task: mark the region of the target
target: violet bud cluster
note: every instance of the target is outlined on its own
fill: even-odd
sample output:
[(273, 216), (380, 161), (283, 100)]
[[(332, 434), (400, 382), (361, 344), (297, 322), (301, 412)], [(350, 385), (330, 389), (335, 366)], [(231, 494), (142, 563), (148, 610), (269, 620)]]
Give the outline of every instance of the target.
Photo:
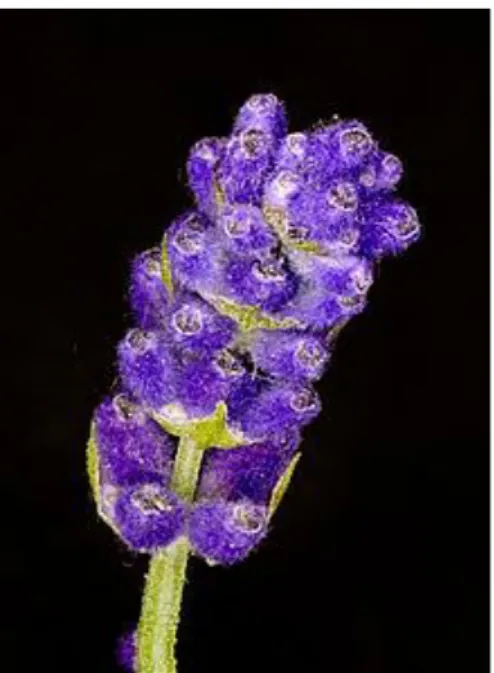
[[(96, 495), (100, 514), (132, 550), (151, 553), (186, 535), (194, 553), (214, 564), (229, 565), (243, 560), (268, 533), (272, 493), (298, 451), (302, 429), (320, 413), (321, 405), (315, 386), (329, 364), (334, 335), (353, 316), (364, 310), (377, 264), (383, 257), (400, 253), (420, 237), (420, 227), (415, 210), (394, 193), (403, 171), (400, 159), (381, 149), (367, 128), (360, 121), (336, 119), (303, 132), (288, 133), (284, 105), (272, 94), (253, 95), (240, 109), (228, 137), (206, 138), (193, 145), (187, 160), (187, 177), (196, 205), (167, 225), (161, 245), (138, 255), (132, 263), (129, 296), (135, 324), (117, 346), (119, 384), (117, 393), (105, 399), (94, 412), (93, 426), (98, 455)], [(233, 441), (229, 447), (212, 445), (206, 449), (194, 501), (186, 502), (173, 491), (171, 482), (178, 436), (217, 414), (219, 408), (225, 409), (224, 428)]]

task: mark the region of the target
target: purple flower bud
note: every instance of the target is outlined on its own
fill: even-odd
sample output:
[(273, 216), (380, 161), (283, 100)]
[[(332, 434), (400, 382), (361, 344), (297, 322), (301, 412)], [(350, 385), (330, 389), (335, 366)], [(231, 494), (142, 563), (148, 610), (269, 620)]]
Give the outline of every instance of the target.
[(104, 481), (119, 486), (147, 480), (153, 475), (166, 484), (171, 472), (174, 447), (173, 439), (147, 416), (144, 411), (124, 394), (120, 394), (112, 399), (108, 398), (95, 410), (94, 419), (100, 467)]
[(263, 209), (267, 208), (277, 210), (283, 210), (287, 215), (291, 202), (295, 197), (305, 190), (305, 186), (303, 178), (297, 173), (281, 168), (283, 169), (276, 169), (266, 182), (263, 197)]
[(375, 149), (376, 145), (370, 133), (362, 123), (356, 120), (344, 120), (332, 124), (327, 127), (314, 132), (313, 137), (318, 144), (326, 145), (328, 149), (328, 154), (332, 156), (333, 162), (332, 171), (337, 170), (341, 172), (345, 169), (351, 169), (362, 165)]
[(230, 374), (219, 367), (216, 363), (219, 357), (219, 353), (213, 358), (208, 357), (203, 359), (197, 357), (197, 353), (192, 350), (185, 349), (177, 354), (179, 363), (176, 373), (176, 390), (175, 403), (181, 407), (189, 419), (198, 419), (212, 414), (215, 410), (218, 403), (227, 399), (232, 382)]
[(324, 256), (309, 254), (299, 251), (292, 251), (289, 256), (292, 264), (303, 280), (298, 293), (280, 313), (287, 316), (296, 318), (316, 329), (323, 329), (331, 327), (346, 317), (358, 314), (365, 307), (366, 295), (373, 281), (372, 266), (367, 260), (352, 255), (332, 256)]
[(176, 379), (175, 375), (176, 363), (171, 352), (164, 342), (159, 333), (137, 329), (131, 329), (117, 347), (120, 376), (125, 387), (136, 398), (141, 402), (152, 409), (156, 410), (165, 405), (175, 401), (176, 391)]
[(193, 507), (189, 524), (189, 539), (195, 552), (210, 562), (223, 565), (231, 565), (244, 559), (262, 539), (266, 535), (268, 519), (266, 506), (257, 505), (248, 500), (243, 500), (238, 502), (206, 502), (198, 503)]
[(303, 384), (296, 382), (286, 382), (279, 381), (267, 384), (248, 406), (239, 413), (229, 407), (229, 421), (232, 428), (240, 430), (249, 441), (263, 441), (271, 436), (290, 432), (292, 429), (306, 425), (318, 415), (321, 409), (320, 400), (315, 390), (308, 384)]
[(401, 179), (403, 174), (403, 165), (400, 159), (392, 154), (388, 153), (379, 153), (379, 164), (377, 168), (377, 187), (384, 189), (391, 189), (395, 187)]
[(218, 180), (228, 202), (243, 204), (260, 205), (262, 193), (263, 182), (273, 167), (276, 144), (276, 139), (267, 131), (254, 126), (244, 128), (241, 132), (233, 134), (227, 144), (225, 155), (218, 168)]
[(297, 132), (285, 136), (278, 149), (275, 162), (277, 170), (285, 170), (293, 173), (297, 173), (301, 176), (304, 174), (305, 162), (309, 155), (309, 151), (310, 141), (308, 133)]
[(237, 379), (231, 386), (227, 400), (228, 416), (229, 421), (241, 418), (252, 404), (266, 385), (264, 381), (250, 373), (246, 373)]
[(210, 217), (215, 217), (218, 207), (217, 200), (217, 194), (215, 180), (215, 172), (219, 163), (223, 156), (226, 144), (226, 138), (219, 138), (212, 137), (203, 139), (192, 147), (187, 163), (187, 172), (189, 185), (194, 194), (198, 209)]
[(329, 207), (328, 220), (335, 218), (340, 218), (343, 214), (355, 213), (358, 207), (358, 194), (357, 190), (351, 181), (339, 180), (333, 180), (325, 194), (325, 198)]
[(174, 416), (179, 413), (183, 416), (182, 420), (201, 418), (214, 412), (217, 403), (227, 399), (231, 383), (229, 377), (216, 366), (214, 361), (207, 352), (187, 347), (172, 347), (164, 334), (145, 332), (138, 330), (131, 330), (118, 348), (120, 374), (125, 387), (146, 406), (163, 417), (172, 420), (170, 414)]
[(403, 167), (401, 161), (394, 155), (380, 151), (376, 151), (371, 157), (368, 163), (361, 169), (358, 179), (359, 184), (369, 192), (375, 192), (381, 190), (393, 190), (402, 177), (403, 171)]
[(265, 254), (278, 245), (278, 239), (264, 219), (261, 210), (255, 206), (243, 205), (226, 206), (218, 219), (218, 228), (222, 243), (225, 249), (238, 254)]
[(117, 663), (128, 673), (133, 673), (136, 669), (135, 661), (136, 655), (136, 631), (132, 631), (125, 634), (120, 637), (117, 644), (116, 655)]
[(361, 253), (370, 259), (378, 259), (387, 255), (399, 254), (420, 238), (420, 225), (416, 211), (407, 203), (397, 200), (384, 201), (378, 200), (369, 204), (364, 213), (364, 219), (361, 236)]
[(273, 255), (260, 258), (232, 256), (224, 271), (223, 281), (225, 289), (225, 295), (241, 304), (256, 305), (267, 311), (276, 311), (283, 307), (296, 292), (298, 285), (298, 279), (290, 268), (286, 257)]
[(347, 164), (352, 166), (359, 163), (373, 151), (375, 144), (369, 132), (361, 122), (354, 120), (340, 122), (335, 130), (334, 139), (335, 148)]
[(137, 551), (151, 551), (168, 545), (184, 531), (186, 516), (186, 507), (176, 496), (159, 484), (151, 482), (124, 488), (116, 501), (114, 511), (114, 521), (123, 540), (132, 548)]
[(219, 500), (232, 501), (242, 500), (246, 498), (257, 504), (268, 504), (273, 489), (300, 443), (300, 434), (296, 428), (286, 434), (271, 438), (264, 442), (238, 447), (233, 450), (211, 449), (205, 454), (204, 463), (197, 495), (197, 499), (201, 501), (215, 501)]
[(280, 139), (285, 135), (287, 128), (287, 119), (283, 104), (272, 94), (257, 94), (250, 97), (240, 109), (235, 121), (233, 129), (234, 133), (238, 133), (250, 128), (258, 128), (266, 132), (275, 138)]
[(273, 376), (287, 380), (291, 379), (300, 380), (315, 380), (321, 377), (329, 357), (322, 338), (312, 334), (293, 330), (282, 331), (278, 330), (258, 330), (250, 343), (250, 351), (256, 367)]
[(158, 329), (163, 322), (168, 302), (168, 291), (162, 280), (161, 263), (161, 252), (158, 246), (142, 253), (135, 258), (132, 265), (130, 288), (130, 300), (131, 308), (140, 327), (144, 329)]
[(305, 150), (303, 161), (297, 172), (303, 176), (306, 184), (317, 190), (326, 190), (330, 182), (336, 178), (346, 179), (350, 177), (356, 169), (364, 165), (375, 148), (375, 144), (364, 125), (356, 121), (338, 121), (318, 128), (309, 134), (308, 146)]
[(217, 276), (217, 257), (220, 252), (211, 221), (199, 212), (190, 211), (175, 220), (166, 231), (167, 253), (171, 266), (173, 279), (188, 289), (197, 291), (207, 289), (215, 291), (215, 280)]
[(225, 347), (232, 339), (236, 330), (236, 325), (233, 320), (220, 314), (209, 304), (196, 295), (189, 293), (183, 293), (176, 297), (167, 314), (166, 334), (170, 344), (175, 344), (183, 348), (191, 349), (199, 353), (211, 353)]
[(320, 244), (321, 249), (330, 252), (348, 252), (355, 250), (359, 235), (358, 215), (359, 201), (358, 191), (353, 182), (347, 179), (333, 179), (324, 190), (317, 190), (308, 186), (300, 189), (292, 195), (285, 211), (286, 215), (286, 220), (284, 228), (281, 233), (288, 243), (306, 242), (310, 241)]

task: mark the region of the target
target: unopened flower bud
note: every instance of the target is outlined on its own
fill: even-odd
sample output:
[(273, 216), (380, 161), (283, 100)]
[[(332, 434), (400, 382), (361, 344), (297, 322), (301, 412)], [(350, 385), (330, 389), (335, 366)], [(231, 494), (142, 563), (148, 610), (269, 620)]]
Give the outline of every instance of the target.
[(167, 315), (168, 321), (165, 329), (167, 337), (171, 343), (176, 344), (183, 348), (191, 349), (202, 354), (212, 353), (225, 347), (233, 339), (236, 329), (235, 321), (220, 314), (208, 303), (196, 295), (184, 292), (176, 297)]
[(214, 217), (217, 213), (218, 208), (216, 187), (215, 180), (216, 169), (224, 154), (226, 139), (210, 137), (212, 138), (204, 138), (193, 146), (190, 152), (187, 163), (187, 173), (189, 185), (194, 194), (198, 209), (210, 217)]
[(273, 489), (300, 444), (300, 434), (297, 428), (293, 428), (287, 433), (280, 435), (274, 435), (262, 442), (238, 447), (231, 451), (211, 448), (206, 454), (197, 496), (199, 500), (215, 501), (221, 499), (231, 501), (247, 498), (255, 503), (267, 505), (271, 496)]
[(171, 266), (173, 280), (190, 290), (198, 291), (208, 288), (214, 287), (214, 280), (217, 274), (216, 257), (215, 253), (220, 251), (215, 247), (214, 232), (211, 222), (201, 213), (191, 211), (176, 219), (166, 231), (166, 237), (167, 255)]
[(248, 204), (259, 206), (261, 202), (263, 183), (273, 166), (276, 147), (276, 139), (270, 132), (255, 125), (245, 127), (241, 132), (233, 134), (227, 145), (225, 154), (218, 168), (218, 182), (225, 195), (226, 199), (229, 203)]
[(255, 206), (245, 205), (238, 205), (225, 207), (218, 221), (218, 228), (222, 238), (222, 242), (226, 249), (238, 254), (266, 254), (279, 243), (277, 238), (263, 217), (261, 210)]
[(235, 133), (241, 132), (245, 129), (258, 128), (269, 134), (276, 140), (281, 139), (286, 132), (287, 122), (283, 104), (277, 97), (272, 94), (257, 94), (250, 97), (240, 109), (235, 121), (233, 129)]
[(227, 295), (240, 304), (255, 305), (266, 311), (277, 311), (289, 301), (294, 295), (298, 286), (298, 279), (289, 266), (286, 257), (277, 257), (272, 255), (257, 259), (241, 257), (232, 257), (225, 269), (224, 283)]
[(321, 377), (329, 357), (322, 340), (317, 336), (294, 330), (281, 331), (267, 330), (259, 330), (254, 336), (251, 343), (251, 353), (256, 366), (265, 372), (275, 377), (287, 380), (293, 379), (297, 380), (315, 380)]
[(152, 409), (156, 409), (175, 400), (175, 374), (176, 366), (171, 352), (157, 332), (145, 332), (135, 329), (130, 331), (120, 343), (117, 349), (120, 375), (124, 385), (136, 399)]
[(130, 288), (130, 300), (131, 308), (140, 327), (144, 329), (156, 329), (162, 324), (168, 303), (168, 291), (162, 279), (161, 262), (161, 251), (158, 246), (142, 253), (135, 258), (132, 265)]
[(96, 442), (98, 450), (101, 475), (104, 481), (116, 485), (130, 484), (148, 479), (152, 476), (161, 479), (165, 484), (171, 472), (174, 447), (173, 439), (147, 416), (143, 410), (125, 394), (120, 393), (112, 399), (108, 398), (96, 408), (94, 416)]
[(136, 633), (134, 629), (119, 638), (116, 651), (116, 658), (119, 665), (128, 673), (133, 673), (136, 669)]
[(185, 530), (186, 509), (176, 496), (159, 484), (151, 482), (128, 487), (123, 490), (115, 505), (115, 523), (123, 540), (132, 548), (138, 551), (151, 551), (168, 545)]
[(420, 225), (416, 211), (407, 203), (397, 200), (379, 201), (369, 206), (364, 213), (364, 222), (361, 240), (361, 252), (370, 259), (378, 259), (386, 255), (398, 254), (406, 249), (420, 238)]
[(252, 441), (262, 441), (273, 435), (277, 435), (289, 432), (294, 429), (302, 427), (307, 424), (317, 416), (321, 409), (319, 397), (312, 387), (305, 383), (275, 381), (266, 386), (241, 413), (235, 413), (234, 409), (230, 415), (232, 427), (237, 427), (241, 430), (245, 437)]
[(267, 532), (267, 508), (261, 505), (257, 505), (247, 500), (236, 502), (208, 502), (198, 503), (194, 506), (189, 523), (189, 537), (195, 553), (214, 563), (222, 565), (231, 565), (244, 559), (260, 542)]

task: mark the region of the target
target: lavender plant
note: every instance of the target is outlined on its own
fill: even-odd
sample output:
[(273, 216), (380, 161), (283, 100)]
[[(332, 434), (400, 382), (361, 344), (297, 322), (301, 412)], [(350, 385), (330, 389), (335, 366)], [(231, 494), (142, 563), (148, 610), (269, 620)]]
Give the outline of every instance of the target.
[(314, 385), (327, 367), (336, 335), (349, 319), (363, 310), (377, 263), (384, 257), (402, 252), (419, 237), (420, 227), (415, 209), (394, 195), (403, 170), (398, 158), (382, 150), (364, 125), (358, 121), (334, 119), (307, 131), (288, 134), (283, 104), (272, 94), (253, 95), (239, 110), (229, 138), (205, 138), (192, 147), (187, 162), (188, 180), (196, 205), (167, 226), (160, 246), (139, 254), (132, 263), (129, 296), (135, 324), (118, 345), (119, 386), (94, 411), (88, 448), (88, 470), (98, 514), (132, 550), (151, 555), (138, 629), (121, 640), (120, 658), (123, 665), (140, 673), (175, 673), (174, 650), (188, 555), (192, 554), (212, 565), (232, 565), (245, 559), (266, 536), (300, 455), (301, 430), (318, 415), (322, 406)]

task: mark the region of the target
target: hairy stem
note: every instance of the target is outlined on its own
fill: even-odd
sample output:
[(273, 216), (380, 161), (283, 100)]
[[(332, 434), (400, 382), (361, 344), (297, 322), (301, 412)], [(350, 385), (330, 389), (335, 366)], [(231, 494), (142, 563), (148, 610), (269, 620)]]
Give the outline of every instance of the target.
[[(137, 637), (137, 673), (176, 673), (175, 647), (189, 551), (188, 541), (185, 537), (181, 537), (165, 549), (157, 551), (151, 558), (146, 580)], [(171, 488), (181, 498), (191, 501), (195, 492), (203, 454), (194, 441), (188, 437), (181, 437), (174, 465), (174, 470), (171, 480)]]

